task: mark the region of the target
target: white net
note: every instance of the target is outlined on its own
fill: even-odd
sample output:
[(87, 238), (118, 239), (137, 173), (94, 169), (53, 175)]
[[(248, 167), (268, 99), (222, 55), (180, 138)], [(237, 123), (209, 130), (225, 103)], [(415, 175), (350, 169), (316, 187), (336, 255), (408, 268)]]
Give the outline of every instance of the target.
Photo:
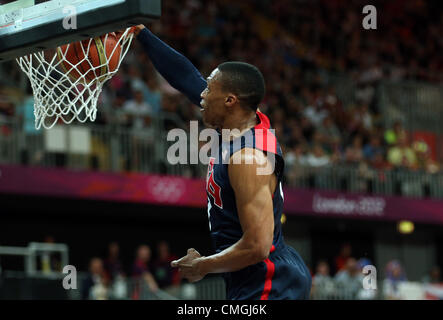
[(105, 82), (111, 78), (118, 70), (130, 46), (134, 36), (131, 28), (127, 28), (124, 32), (107, 34), (103, 36), (61, 46), (55, 49), (42, 51), (21, 57), (16, 59), (19, 65), (29, 78), (34, 96), (34, 105), (35, 125), (36, 129), (44, 128), (49, 129), (61, 121), (68, 124), (76, 120), (83, 123), (88, 120), (95, 121), (97, 112), (97, 102)]

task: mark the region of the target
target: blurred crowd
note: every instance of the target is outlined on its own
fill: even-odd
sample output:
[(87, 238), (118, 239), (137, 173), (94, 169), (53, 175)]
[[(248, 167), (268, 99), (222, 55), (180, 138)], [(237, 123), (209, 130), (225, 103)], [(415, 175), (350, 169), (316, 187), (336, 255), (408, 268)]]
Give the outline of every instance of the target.
[(314, 68), (324, 68), (328, 70), (351, 73), (354, 79), (363, 87), (371, 82), (386, 78), (396, 80), (404, 79), (442, 82), (443, 59), (439, 53), (443, 48), (441, 37), (443, 30), (443, 12), (438, 9), (439, 1), (410, 0), (370, 1), (377, 11), (377, 31), (362, 30), (363, 7), (370, 4), (366, 1), (358, 0), (347, 1), (333, 0), (316, 0), (312, 1), (294, 0), (271, 1), (267, 0), (259, 0), (261, 11), (273, 20), (278, 20), (280, 25), (297, 40), (297, 46), (293, 46), (292, 57)]
[[(411, 298), (414, 289), (418, 291), (417, 295), (422, 295), (423, 285), (443, 285), (443, 280), (439, 266), (435, 266), (418, 281), (409, 282), (405, 269), (399, 259), (393, 259), (387, 262), (383, 269), (371, 269), (373, 262), (366, 257), (356, 258), (350, 243), (344, 243), (336, 256), (329, 260), (320, 258), (311, 272), (313, 278), (312, 282), (311, 299), (323, 299), (369, 300), (378, 299), (399, 300)], [(111, 299), (150, 299), (160, 291), (176, 294), (180, 291), (180, 287), (183, 283), (177, 270), (170, 267), (170, 262), (178, 258), (171, 253), (167, 242), (162, 241), (157, 244), (155, 259), (150, 246), (145, 244), (141, 245), (136, 249), (134, 261), (131, 266), (124, 266), (120, 254), (120, 248), (117, 242), (110, 243), (108, 249), (108, 255), (104, 257), (94, 257), (90, 259), (88, 274), (83, 278), (80, 289), (82, 299), (104, 300)], [(374, 280), (365, 279), (365, 276), (373, 272)]]
[[(420, 282), (409, 283), (405, 270), (401, 262), (396, 259), (392, 259), (384, 266), (384, 270), (377, 270), (369, 258), (363, 257), (359, 259), (355, 258), (352, 253), (352, 247), (348, 242), (342, 245), (337, 257), (336, 255), (330, 265), (327, 259), (322, 259), (317, 262), (312, 284), (312, 298), (319, 299), (324, 299), (369, 300), (378, 299), (397, 300), (410, 299), (415, 294), (415, 299), (422, 294), (422, 287), (419, 286), (432, 284), (439, 285), (443, 284), (443, 280), (439, 266), (432, 267), (428, 274), (424, 275)], [(374, 276), (373, 280), (364, 277), (371, 274)]]
[[(269, 116), (285, 154), (290, 182), (295, 177), (294, 166), (321, 167), (340, 164), (369, 167), (373, 169), (406, 169), (433, 173), (441, 170), (435, 154), (423, 139), (415, 140), (400, 121), (385, 127), (376, 100), (376, 85), (382, 79), (405, 80), (412, 79), (438, 83), (442, 81), (443, 58), (440, 53), (442, 49), (443, 15), (433, 7), (433, 2), (418, 1), (374, 1), (378, 13), (378, 31), (365, 31), (361, 25), (363, 1), (295, 1), (289, 0), (269, 1), (265, 0), (236, 2), (232, 1), (171, 0), (163, 2), (163, 15), (160, 21), (148, 26), (154, 33), (189, 58), (204, 75), (208, 75), (219, 63), (230, 60), (246, 61), (259, 67), (266, 79), (267, 94), (259, 109)], [(172, 115), (180, 121), (166, 119), (162, 122), (166, 129), (177, 127), (180, 122), (186, 127), (190, 120), (200, 119), (198, 109), (169, 85), (158, 75), (136, 40), (119, 71), (105, 87), (99, 101), (97, 124), (116, 123), (133, 131), (139, 139), (152, 141), (156, 135), (151, 120), (161, 113)], [(0, 86), (0, 119), (15, 114), (22, 118), (29, 134), (38, 134), (33, 130), (32, 103), (16, 104), (14, 97), (19, 94), (17, 90)], [(333, 84), (325, 80), (327, 74), (338, 74), (351, 78), (356, 88), (351, 100), (345, 102), (340, 99)], [(8, 72), (12, 78), (17, 76), (17, 70), (12, 67)], [(7, 135), (10, 128), (2, 125), (1, 132)]]
[(120, 255), (120, 246), (116, 241), (109, 244), (107, 256), (103, 257), (94, 257), (90, 259), (88, 273), (83, 279), (81, 285), (81, 298), (86, 300), (131, 299), (136, 300), (146, 298), (144, 293), (147, 292), (154, 294), (161, 290), (169, 290), (180, 285), (181, 279), (178, 271), (170, 266), (170, 262), (178, 258), (170, 252), (169, 244), (165, 241), (160, 241), (156, 247), (155, 258), (150, 246), (145, 243), (137, 247), (134, 260), (131, 266), (125, 266)]

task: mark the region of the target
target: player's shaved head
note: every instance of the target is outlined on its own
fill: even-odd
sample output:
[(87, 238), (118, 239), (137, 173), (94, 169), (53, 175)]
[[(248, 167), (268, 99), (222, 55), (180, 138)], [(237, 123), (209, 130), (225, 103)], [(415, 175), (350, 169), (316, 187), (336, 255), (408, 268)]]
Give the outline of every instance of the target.
[(265, 83), (263, 75), (258, 69), (258, 68), (250, 64), (242, 62), (226, 62), (219, 65), (217, 69), (221, 72), (221, 76), (219, 79), (222, 85), (222, 90), (235, 94), (243, 106), (248, 107), (255, 111), (256, 111), (259, 103), (263, 100), (265, 93)]

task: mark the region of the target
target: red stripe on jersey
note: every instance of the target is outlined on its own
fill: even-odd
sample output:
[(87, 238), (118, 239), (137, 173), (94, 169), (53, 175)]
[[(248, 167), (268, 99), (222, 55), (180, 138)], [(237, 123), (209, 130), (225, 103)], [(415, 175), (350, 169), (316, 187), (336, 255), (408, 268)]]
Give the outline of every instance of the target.
[[(266, 274), (264, 288), (261, 296), (261, 300), (268, 300), (270, 292), (272, 288), (272, 279), (274, 275), (275, 271), (275, 266), (273, 262), (268, 258), (264, 260), (265, 265), (266, 263), (267, 272)], [(273, 244), (270, 251), (271, 253), (275, 251), (275, 247)]]
[(262, 113), (259, 111), (256, 112), (256, 113), (260, 120), (260, 123), (255, 126), (254, 129), (270, 129), (270, 122), (267, 116)]
[(277, 141), (275, 136), (270, 130), (270, 122), (266, 115), (262, 113), (257, 111), (257, 115), (261, 122), (254, 127), (255, 137), (255, 147), (260, 150), (277, 154)]

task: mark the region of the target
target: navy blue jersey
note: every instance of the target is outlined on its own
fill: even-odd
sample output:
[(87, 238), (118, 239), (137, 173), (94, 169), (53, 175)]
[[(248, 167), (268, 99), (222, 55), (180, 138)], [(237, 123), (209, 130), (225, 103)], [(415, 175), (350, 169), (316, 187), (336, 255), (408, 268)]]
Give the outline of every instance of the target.
[(274, 232), (270, 255), (266, 260), (238, 271), (223, 274), (226, 285), (228, 299), (242, 300), (249, 299), (308, 299), (311, 285), (310, 273), (299, 254), (292, 248), (286, 245), (283, 240), (281, 222), (284, 198), (282, 187), (282, 180), (284, 168), (284, 162), (280, 145), (271, 129), (269, 120), (263, 113), (257, 112), (258, 124), (239, 137), (232, 141), (223, 141), (220, 134), (217, 149), (212, 151), (206, 179), (206, 188), (208, 199), (208, 213), (211, 236), (216, 253), (220, 252), (238, 242), (243, 234), (238, 215), (235, 193), (230, 183), (228, 171), (229, 160), (233, 154), (245, 148), (257, 149), (263, 151), (273, 165), (274, 173), (277, 179), (277, 184), (273, 196)]
[(234, 244), (241, 238), (243, 234), (239, 220), (235, 199), (235, 194), (230, 182), (228, 172), (229, 160), (233, 154), (244, 148), (248, 148), (257, 149), (265, 152), (268, 156), (268, 160), (274, 163), (274, 169), (277, 179), (277, 186), (273, 196), (274, 223), (275, 227), (274, 232), (273, 245), (278, 247), (282, 241), (281, 230), (281, 216), (283, 208), (283, 194), (281, 184), (284, 165), (281, 149), (274, 134), (271, 130), (268, 118), (262, 112), (257, 112), (257, 116), (259, 124), (249, 130), (240, 137), (233, 141), (222, 141), (222, 135), (219, 136), (218, 146), (218, 150), (212, 150), (206, 181), (206, 188), (208, 199), (208, 213), (211, 235), (216, 253), (220, 252)]

